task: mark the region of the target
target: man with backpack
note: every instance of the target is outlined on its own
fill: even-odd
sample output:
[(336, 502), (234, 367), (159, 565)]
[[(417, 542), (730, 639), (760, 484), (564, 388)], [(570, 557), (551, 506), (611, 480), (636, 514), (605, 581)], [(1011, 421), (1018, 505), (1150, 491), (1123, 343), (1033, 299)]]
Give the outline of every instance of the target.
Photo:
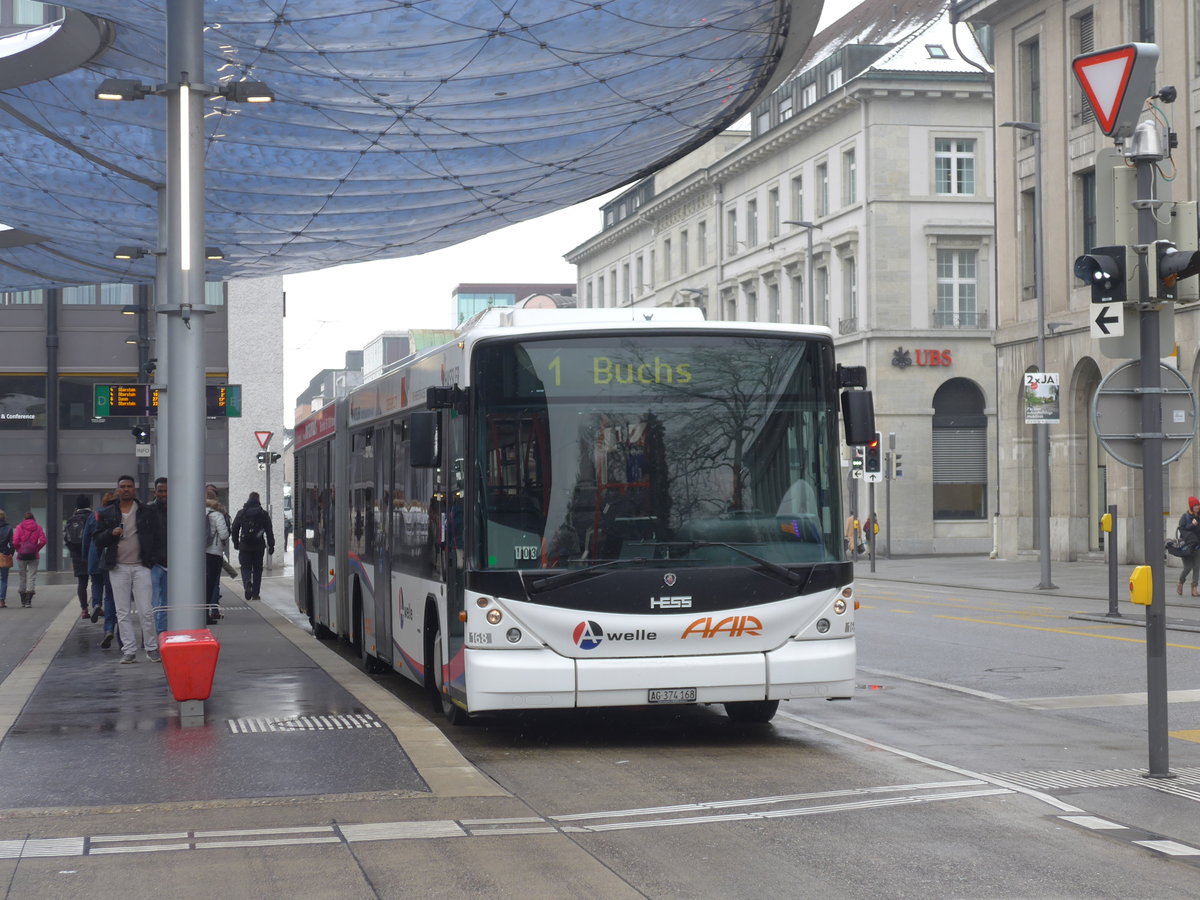
[(85, 527), (92, 512), (88, 496), (80, 493), (77, 498), (75, 512), (65, 521), (62, 534), (64, 543), (70, 555), (74, 577), (77, 582), (77, 596), (81, 606), (81, 618), (89, 619), (88, 589), (89, 583), (88, 561), (83, 549), (83, 536)]
[(234, 547), (238, 552), (244, 589), (247, 601), (260, 599), (260, 593), (264, 552), (274, 553), (274, 540), (272, 524), (268, 513), (262, 509), (258, 492), (251, 492), (246, 503), (234, 518), (231, 531)]

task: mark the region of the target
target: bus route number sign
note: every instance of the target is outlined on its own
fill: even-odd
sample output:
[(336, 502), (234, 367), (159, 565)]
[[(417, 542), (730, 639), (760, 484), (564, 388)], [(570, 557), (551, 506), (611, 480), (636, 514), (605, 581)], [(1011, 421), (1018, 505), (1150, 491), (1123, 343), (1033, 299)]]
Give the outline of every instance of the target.
[[(120, 417), (152, 417), (157, 415), (159, 389), (150, 384), (129, 383), (125, 384), (94, 384), (94, 418)], [(241, 417), (241, 385), (218, 385), (210, 384), (206, 387), (206, 418), (228, 418)]]

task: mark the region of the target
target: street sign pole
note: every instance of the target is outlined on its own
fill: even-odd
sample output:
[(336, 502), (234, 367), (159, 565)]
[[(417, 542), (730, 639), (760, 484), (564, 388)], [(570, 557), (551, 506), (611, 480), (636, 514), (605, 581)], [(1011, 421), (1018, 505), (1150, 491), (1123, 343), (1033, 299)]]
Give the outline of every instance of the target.
[[(1138, 271), (1141, 364), (1143, 459), (1144, 558), (1151, 568), (1152, 584), (1151, 603), (1146, 612), (1147, 687), (1149, 776), (1153, 778), (1172, 778), (1169, 766), (1165, 608), (1163, 541), (1163, 484), (1162, 461), (1163, 437), (1159, 326), (1159, 311), (1152, 297), (1156, 286), (1150, 284), (1148, 262), (1143, 256)], [(1159, 146), (1157, 127), (1151, 120), (1138, 126), (1133, 139), (1131, 157), (1135, 162), (1137, 177), (1138, 241), (1151, 254), (1158, 235), (1155, 195), (1155, 166), (1163, 157)]]

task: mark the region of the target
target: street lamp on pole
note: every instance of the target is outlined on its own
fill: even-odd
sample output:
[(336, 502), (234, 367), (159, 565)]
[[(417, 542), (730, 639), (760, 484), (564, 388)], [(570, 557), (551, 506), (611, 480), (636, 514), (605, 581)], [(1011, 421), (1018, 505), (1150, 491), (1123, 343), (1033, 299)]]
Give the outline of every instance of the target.
[(815, 324), (815, 307), (813, 281), (813, 229), (818, 226), (808, 221), (792, 220), (785, 220), (783, 224), (796, 226), (805, 228), (807, 241), (806, 260), (806, 282), (808, 306), (808, 324)]
[[(1039, 370), (1044, 372), (1046, 368), (1045, 334), (1046, 330), (1045, 307), (1042, 208), (1043, 193), (1042, 188), (1041, 131), (1040, 124), (1020, 121), (1002, 122), (1000, 127), (1007, 127), (1030, 133), (1032, 137), (1034, 160), (1034, 256), (1037, 323), (1037, 353)], [(1038, 544), (1040, 563), (1040, 581), (1034, 589), (1053, 590), (1058, 588), (1051, 582), (1050, 548), (1050, 476), (1048, 423), (1040, 422), (1034, 425), (1036, 438), (1036, 451), (1038, 470)]]

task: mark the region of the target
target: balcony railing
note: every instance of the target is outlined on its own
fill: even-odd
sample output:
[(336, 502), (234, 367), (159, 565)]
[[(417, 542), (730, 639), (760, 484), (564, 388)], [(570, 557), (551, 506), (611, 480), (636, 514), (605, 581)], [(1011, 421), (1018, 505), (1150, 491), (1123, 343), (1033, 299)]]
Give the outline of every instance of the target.
[(853, 333), (858, 331), (857, 316), (845, 319), (839, 319), (838, 324), (839, 330), (839, 334), (844, 335)]
[(933, 328), (959, 328), (982, 329), (988, 327), (988, 318), (987, 311), (952, 311), (934, 310), (933, 315)]

